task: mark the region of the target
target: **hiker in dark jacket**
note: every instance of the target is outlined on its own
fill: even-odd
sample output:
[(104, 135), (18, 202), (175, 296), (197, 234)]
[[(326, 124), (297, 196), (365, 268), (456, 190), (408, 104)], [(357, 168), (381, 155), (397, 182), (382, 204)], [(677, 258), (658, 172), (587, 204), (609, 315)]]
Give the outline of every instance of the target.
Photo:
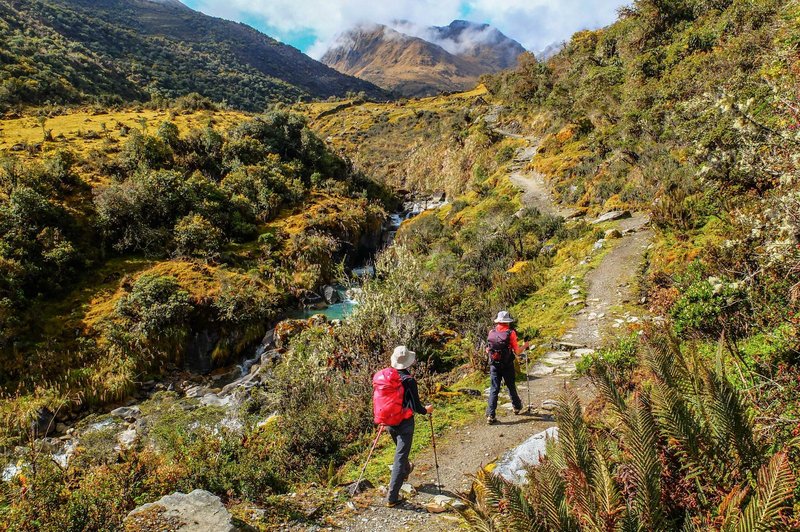
[(495, 326), (490, 332), (487, 339), (489, 360), (491, 385), (486, 414), (488, 424), (496, 423), (496, 411), (501, 384), (504, 382), (509, 392), (515, 414), (520, 414), (523, 408), (522, 401), (517, 391), (515, 383), (515, 369), (514, 364), (515, 358), (527, 349), (530, 344), (519, 345), (516, 331), (512, 327), (514, 320), (508, 311), (500, 311), (495, 320)]
[(413, 465), (409, 460), (415, 425), (413, 414), (430, 414), (433, 410), (433, 405), (423, 405), (420, 399), (416, 380), (408, 370), (416, 362), (416, 354), (403, 346), (399, 346), (394, 349), (391, 359), (391, 366), (397, 370), (401, 377), (404, 390), (403, 408), (411, 411), (408, 417), (397, 425), (386, 427), (396, 445), (396, 449), (387, 498), (387, 503), (390, 508), (401, 504), (404, 500), (400, 495), (401, 486), (407, 479), (413, 470)]

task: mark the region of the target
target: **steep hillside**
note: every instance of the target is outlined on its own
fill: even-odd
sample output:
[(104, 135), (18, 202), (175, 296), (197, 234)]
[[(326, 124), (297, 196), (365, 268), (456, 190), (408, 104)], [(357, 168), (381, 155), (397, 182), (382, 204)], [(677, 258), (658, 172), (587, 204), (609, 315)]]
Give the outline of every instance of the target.
[(341, 74), (306, 56), (294, 48), (280, 43), (245, 25), (211, 17), (190, 9), (179, 2), (153, 2), (146, 0), (3, 0), (0, 4), (0, 31), (4, 44), (0, 72), (0, 106), (97, 101), (108, 103), (164, 97), (172, 98), (194, 92), (241, 109), (260, 110), (273, 101), (296, 101), (298, 97), (323, 98), (364, 91), (368, 96), (381, 97), (383, 93), (370, 83)]
[(455, 21), (448, 26), (421, 28), (400, 21), (393, 28), (378, 24), (359, 26), (342, 35), (334, 46), (320, 60), (341, 72), (361, 78), (405, 96), (426, 96), (445, 91), (455, 91), (472, 89), (482, 74), (497, 72), (515, 65), (518, 56), (524, 52), (522, 46), (488, 25), (479, 25), (463, 21)]
[(133, 111), (65, 114), (43, 122), (33, 117), (2, 121), (0, 184), (0, 358), (0, 394), (39, 389), (59, 390), (72, 398), (70, 408), (84, 409), (89, 405), (117, 400), (136, 390), (142, 374), (160, 375), (165, 368), (189, 367), (203, 372), (232, 363), (263, 334), (269, 322), (296, 306), (308, 293), (336, 277), (337, 265), (377, 246), (384, 214), (378, 201), (380, 188), (355, 173), (312, 134), (301, 117), (284, 113), (251, 116), (225, 111), (210, 110), (175, 114), (169, 111)]
[(310, 127), (332, 145), (345, 152), (359, 170), (392, 187), (423, 193), (443, 191), (450, 196), (462, 193), (470, 188), (473, 176), (478, 182), (487, 176), (495, 164), (486, 152), (499, 138), (480, 117), (489, 110), (485, 87), (479, 86), (474, 90), (457, 94), (383, 104), (357, 101), (301, 104), (294, 108), (308, 117)]

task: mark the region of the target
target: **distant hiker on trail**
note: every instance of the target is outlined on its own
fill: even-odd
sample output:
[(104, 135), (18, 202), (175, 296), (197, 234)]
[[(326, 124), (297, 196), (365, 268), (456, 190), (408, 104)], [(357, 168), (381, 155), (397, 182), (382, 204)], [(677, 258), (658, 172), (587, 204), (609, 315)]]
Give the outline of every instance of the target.
[(495, 320), (495, 327), (489, 332), (487, 340), (487, 352), (489, 360), (491, 385), (486, 413), (488, 424), (496, 423), (496, 411), (501, 384), (503, 380), (508, 389), (512, 402), (515, 414), (520, 414), (523, 406), (515, 385), (515, 369), (514, 364), (515, 356), (519, 355), (527, 349), (530, 343), (519, 346), (516, 332), (510, 325), (515, 321), (508, 311), (500, 311)]
[(401, 487), (413, 470), (413, 465), (409, 460), (415, 426), (414, 414), (429, 414), (434, 410), (432, 405), (422, 406), (418, 391), (417, 382), (408, 370), (416, 362), (416, 354), (403, 346), (397, 346), (391, 357), (391, 367), (383, 369), (373, 376), (373, 387), (374, 417), (375, 423), (386, 426), (396, 445), (396, 449), (387, 498), (388, 507), (395, 507), (405, 500), (399, 495)]

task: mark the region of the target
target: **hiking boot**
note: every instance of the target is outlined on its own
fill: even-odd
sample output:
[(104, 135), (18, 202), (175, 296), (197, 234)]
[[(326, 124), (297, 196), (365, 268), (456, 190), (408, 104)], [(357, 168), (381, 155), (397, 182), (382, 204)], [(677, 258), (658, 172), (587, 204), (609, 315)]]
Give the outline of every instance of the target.
[(413, 462), (409, 462), (409, 468), (407, 473), (404, 477), (403, 480), (404, 483), (407, 481), (411, 474), (414, 470), (415, 467)]
[(486, 421), (487, 419), (487, 424), (492, 425), (496, 423), (497, 421), (496, 417), (492, 416), (487, 416)]
[(401, 506), (406, 502), (405, 498), (401, 496), (397, 500), (393, 501), (387, 501), (386, 506), (389, 508), (393, 508)]
[(523, 408), (516, 408), (512, 410), (515, 415), (519, 415), (524, 412), (527, 412), (527, 409)]

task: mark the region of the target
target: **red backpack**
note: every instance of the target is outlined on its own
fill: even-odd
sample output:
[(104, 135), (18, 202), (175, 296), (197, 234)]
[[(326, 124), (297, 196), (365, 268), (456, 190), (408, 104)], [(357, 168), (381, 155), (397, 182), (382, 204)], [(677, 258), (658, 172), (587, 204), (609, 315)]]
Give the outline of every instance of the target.
[(395, 368), (388, 367), (375, 373), (373, 377), (373, 395), (374, 423), (383, 425), (394, 426), (413, 416), (413, 411), (409, 408), (403, 408), (403, 403), (405, 392), (402, 382), (402, 377)]

